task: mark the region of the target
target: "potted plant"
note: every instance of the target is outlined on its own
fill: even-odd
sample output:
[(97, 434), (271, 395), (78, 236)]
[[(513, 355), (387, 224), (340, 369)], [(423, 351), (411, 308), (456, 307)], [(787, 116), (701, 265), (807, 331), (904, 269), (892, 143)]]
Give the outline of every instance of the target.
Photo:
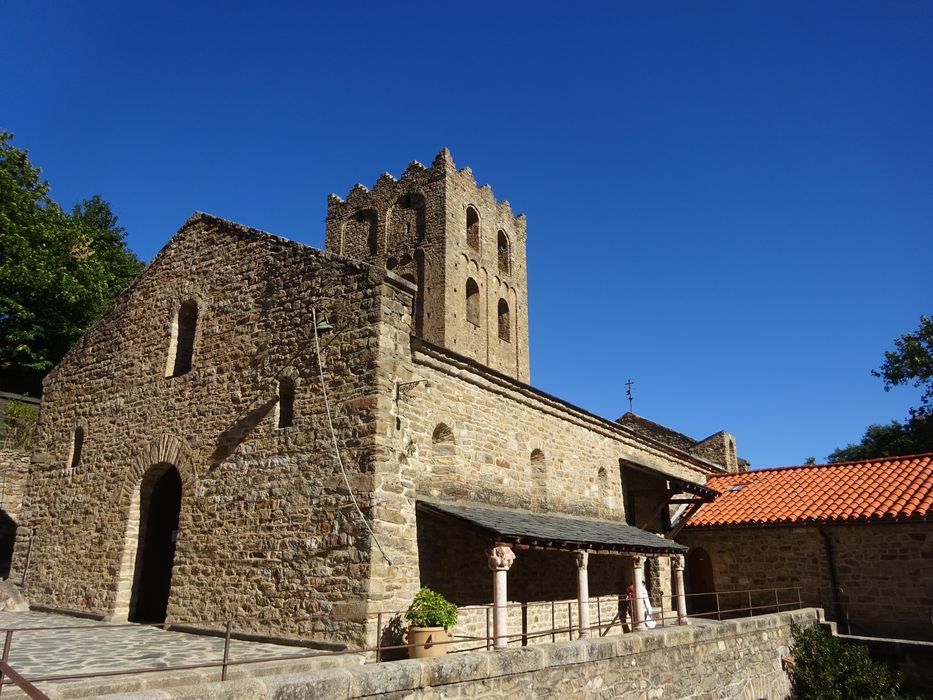
[(407, 644), (413, 645), (409, 647), (409, 658), (421, 658), (439, 656), (446, 654), (449, 639), (448, 630), (457, 623), (457, 607), (440, 594), (424, 586), (415, 596), (412, 603), (405, 614), (405, 618), (410, 624), (407, 635)]

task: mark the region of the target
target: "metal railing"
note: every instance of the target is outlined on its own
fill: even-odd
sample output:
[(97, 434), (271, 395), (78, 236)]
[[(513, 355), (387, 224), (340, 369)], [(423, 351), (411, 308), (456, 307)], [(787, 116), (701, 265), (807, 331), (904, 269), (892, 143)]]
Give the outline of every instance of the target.
[[(185, 623), (174, 622), (147, 624), (128, 623), (118, 624), (107, 623), (34, 627), (0, 628), (5, 637), (0, 667), (0, 695), (8, 684), (18, 686), (30, 699), (48, 698), (34, 685), (38, 683), (98, 679), (141, 674), (212, 669), (219, 671), (219, 680), (226, 681), (231, 668), (250, 665), (300, 661), (351, 655), (365, 655), (380, 662), (419, 646), (385, 634), (390, 627), (398, 630), (405, 611), (383, 611), (368, 614), (367, 619), (375, 618), (376, 638), (375, 645), (342, 649), (319, 649), (298, 653), (231, 658), (231, 640), (257, 639), (257, 634), (235, 631), (233, 621)], [(94, 670), (76, 673), (41, 673), (25, 677), (10, 666), (9, 661), (15, 638), (39, 632), (89, 630), (117, 630), (125, 628), (156, 628), (191, 634), (195, 624), (200, 628), (196, 633), (223, 636), (222, 654), (218, 660), (187, 664)], [(799, 588), (782, 588), (690, 594), (686, 595), (689, 618), (718, 620), (765, 614), (804, 607)], [(539, 640), (555, 642), (561, 639), (573, 640), (581, 635), (576, 600), (511, 603), (506, 608), (520, 611), (522, 629), (504, 636), (508, 644), (525, 646)], [(588, 627), (589, 636), (605, 637), (618, 627), (620, 634), (633, 629), (630, 598), (618, 594), (590, 597), (591, 610), (595, 606), (596, 618)], [(452, 652), (465, 652), (492, 649), (494, 644), (493, 617), (494, 605), (463, 606), (457, 610), (461, 616), (476, 613), (485, 629), (483, 635), (458, 635), (433, 641), (435, 645), (450, 647)], [(677, 625), (677, 613), (672, 596), (656, 596), (651, 618), (660, 628)], [(307, 648), (312, 642), (264, 639), (267, 643)], [(704, 597), (715, 606), (712, 610), (695, 610)], [(730, 603), (737, 595), (744, 598), (745, 605)], [(615, 608), (615, 614), (603, 616), (604, 607)], [(556, 622), (566, 614), (566, 624)]]

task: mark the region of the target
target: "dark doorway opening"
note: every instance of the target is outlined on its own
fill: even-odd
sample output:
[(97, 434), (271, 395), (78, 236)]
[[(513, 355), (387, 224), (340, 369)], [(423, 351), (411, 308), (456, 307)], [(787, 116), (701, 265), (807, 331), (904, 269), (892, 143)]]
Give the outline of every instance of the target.
[(688, 609), (689, 614), (701, 615), (716, 612), (717, 608), (712, 562), (708, 552), (702, 548), (695, 548), (690, 551), (687, 561), (687, 569), (689, 589), (690, 594), (687, 599)]
[(17, 528), (17, 524), (4, 510), (0, 509), (0, 578), (4, 579), (9, 578)]
[(161, 464), (153, 467), (148, 471), (141, 486), (140, 513), (140, 526), (133, 591), (130, 609), (130, 621), (160, 623), (165, 621), (175, 553), (181, 502), (181, 479), (175, 467), (168, 464)]

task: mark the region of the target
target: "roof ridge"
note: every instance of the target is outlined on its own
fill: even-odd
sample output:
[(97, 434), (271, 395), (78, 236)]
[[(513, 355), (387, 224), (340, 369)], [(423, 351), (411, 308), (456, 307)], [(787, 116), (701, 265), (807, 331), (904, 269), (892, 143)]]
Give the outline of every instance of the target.
[(765, 472), (784, 471), (802, 469), (815, 469), (839, 467), (861, 464), (868, 464), (878, 462), (901, 462), (921, 458), (929, 458), (933, 459), (933, 452), (899, 456), (869, 458), (860, 460), (854, 460), (843, 462), (834, 462), (818, 464), (809, 464), (766, 467), (757, 469), (753, 469), (743, 472), (724, 474), (717, 474), (710, 477), (712, 478), (737, 477)]

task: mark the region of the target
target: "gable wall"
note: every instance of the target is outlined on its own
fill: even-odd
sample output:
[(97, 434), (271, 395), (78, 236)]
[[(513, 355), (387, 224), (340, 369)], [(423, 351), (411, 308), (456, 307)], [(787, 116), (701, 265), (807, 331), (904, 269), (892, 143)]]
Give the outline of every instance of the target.
[[(117, 592), (132, 585), (134, 530), (126, 528), (143, 473), (154, 461), (173, 461), (181, 472), (184, 492), (168, 615), (178, 621), (238, 620), (238, 626), (325, 638), (352, 639), (363, 627), (358, 600), (365, 598), (368, 581), (368, 542), (360, 520), (349, 504), (324, 417), (312, 327), (312, 308), (327, 311), (336, 330), (321, 336), (329, 392), (349, 478), (365, 508), (372, 491), (369, 457), (373, 428), (370, 411), (376, 345), (377, 289), (384, 273), (210, 217), (191, 221), (96, 326), (91, 329), (48, 379), (24, 514), (27, 527), (35, 532), (26, 587), (31, 603), (121, 617), (127, 611)], [(186, 298), (198, 299), (199, 314), (192, 372), (178, 377), (164, 377), (171, 325), (177, 305)], [(277, 379), (284, 374), (296, 379), (294, 428), (277, 428)], [(83, 458), (72, 474), (66, 462), (76, 425), (85, 429)], [(21, 537), (13, 575), (22, 576), (27, 538)]]

